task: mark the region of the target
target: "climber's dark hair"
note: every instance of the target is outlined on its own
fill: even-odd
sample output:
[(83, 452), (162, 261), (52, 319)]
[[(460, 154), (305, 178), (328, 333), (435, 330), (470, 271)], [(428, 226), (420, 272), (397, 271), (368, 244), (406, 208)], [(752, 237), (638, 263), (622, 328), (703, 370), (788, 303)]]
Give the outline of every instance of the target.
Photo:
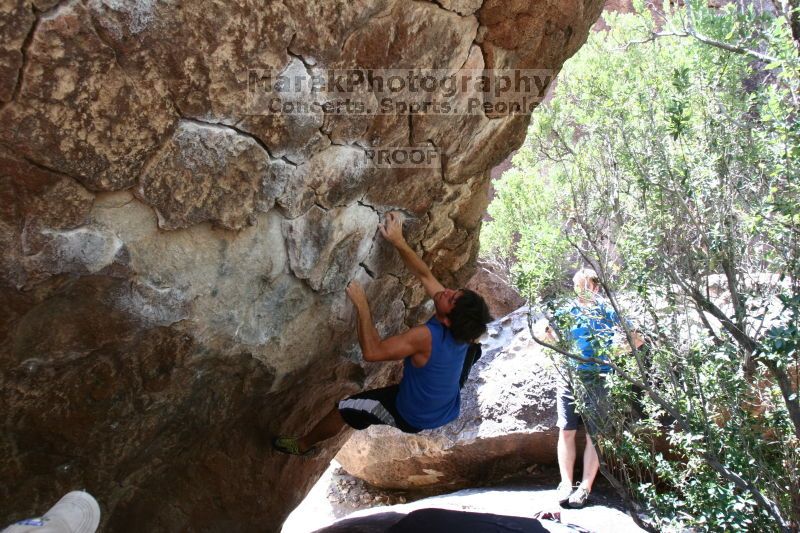
[(486, 332), (487, 328), (486, 325), (494, 319), (491, 316), (487, 305), (482, 297), (474, 291), (467, 289), (461, 289), (461, 295), (456, 301), (452, 310), (448, 315), (450, 323), (449, 329), (456, 340), (462, 342), (470, 342), (475, 340)]

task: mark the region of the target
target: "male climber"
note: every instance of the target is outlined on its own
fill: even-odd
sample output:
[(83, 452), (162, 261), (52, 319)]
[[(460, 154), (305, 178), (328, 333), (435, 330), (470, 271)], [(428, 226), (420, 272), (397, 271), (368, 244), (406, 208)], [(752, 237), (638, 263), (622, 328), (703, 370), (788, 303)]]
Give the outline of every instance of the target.
[(423, 325), (414, 327), (403, 333), (382, 340), (374, 325), (364, 291), (358, 283), (351, 282), (346, 291), (358, 314), (357, 333), (364, 360), (370, 362), (404, 360), (402, 378), (399, 384), (379, 389), (369, 390), (342, 400), (304, 437), (276, 437), (272, 442), (274, 449), (288, 454), (303, 455), (311, 453), (315, 444), (338, 434), (345, 424), (359, 430), (374, 424), (391, 425), (408, 434), (442, 426), (458, 417), (460, 406), (459, 380), (468, 346), (486, 331), (486, 324), (492, 320), (486, 304), (480, 295), (468, 289), (445, 289), (406, 242), (402, 233), (402, 222), (398, 214), (387, 213), (384, 223), (379, 224), (380, 233), (397, 249), (405, 265), (420, 281), (434, 303), (436, 313)]

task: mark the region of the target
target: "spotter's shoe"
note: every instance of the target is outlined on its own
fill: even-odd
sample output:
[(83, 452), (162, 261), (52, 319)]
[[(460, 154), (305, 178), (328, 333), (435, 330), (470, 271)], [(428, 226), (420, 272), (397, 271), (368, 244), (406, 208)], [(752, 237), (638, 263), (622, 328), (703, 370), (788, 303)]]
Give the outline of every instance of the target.
[(573, 491), (573, 487), (571, 483), (566, 481), (562, 481), (558, 486), (556, 490), (556, 498), (559, 504), (563, 505), (567, 503)]
[(589, 496), (589, 492), (584, 487), (580, 486), (572, 493), (568, 500), (568, 503), (571, 508), (581, 508), (585, 506), (588, 500)]

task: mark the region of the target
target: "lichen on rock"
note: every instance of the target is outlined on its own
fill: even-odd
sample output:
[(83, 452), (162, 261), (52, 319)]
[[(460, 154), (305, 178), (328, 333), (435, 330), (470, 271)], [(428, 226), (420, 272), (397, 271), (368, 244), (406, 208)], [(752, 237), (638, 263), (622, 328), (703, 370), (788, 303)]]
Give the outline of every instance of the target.
[(171, 137), (151, 160), (139, 180), (138, 195), (148, 204), (154, 207), (159, 217), (159, 226), (165, 230), (189, 227), (202, 222), (210, 221), (224, 228), (237, 230), (253, 223), (256, 210), (269, 210), (285, 185), (275, 173), (270, 171), (269, 154), (254, 140), (225, 126), (182, 121)]

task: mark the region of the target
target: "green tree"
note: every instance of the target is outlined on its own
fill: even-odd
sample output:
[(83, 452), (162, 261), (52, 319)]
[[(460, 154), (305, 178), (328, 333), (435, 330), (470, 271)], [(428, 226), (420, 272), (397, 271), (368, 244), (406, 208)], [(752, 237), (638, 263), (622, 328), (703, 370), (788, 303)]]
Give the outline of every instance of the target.
[(563, 264), (568, 260), (569, 247), (560, 226), (554, 223), (551, 215), (557, 208), (555, 191), (547, 176), (537, 174), (532, 171), (514, 168), (506, 172), (495, 184), (495, 199), (489, 207), (488, 212), (492, 219), (484, 228), (481, 237), (482, 256), (500, 264), (508, 264), (510, 277), (522, 296), (532, 298), (552, 291), (552, 287), (562, 281)]
[[(798, 401), (800, 292), (800, 163), (800, 126), (797, 119), (799, 64), (789, 18), (733, 3), (716, 11), (694, 0), (668, 13), (638, 6), (635, 15), (608, 15), (609, 31), (596, 33), (562, 70), (552, 101), (535, 111), (526, 142), (514, 160), (515, 169), (501, 181), (484, 230), (483, 253), (512, 258), (520, 291), (535, 302), (576, 258), (599, 271), (610, 300), (620, 315), (635, 318), (649, 334), (648, 350), (615, 356), (614, 394), (619, 406), (598, 440), (606, 462), (605, 472), (650, 519), (651, 528), (708, 530), (797, 529), (800, 519), (800, 408)], [(655, 453), (655, 441), (669, 442), (672, 454)], [(612, 288), (627, 296), (621, 306)]]

